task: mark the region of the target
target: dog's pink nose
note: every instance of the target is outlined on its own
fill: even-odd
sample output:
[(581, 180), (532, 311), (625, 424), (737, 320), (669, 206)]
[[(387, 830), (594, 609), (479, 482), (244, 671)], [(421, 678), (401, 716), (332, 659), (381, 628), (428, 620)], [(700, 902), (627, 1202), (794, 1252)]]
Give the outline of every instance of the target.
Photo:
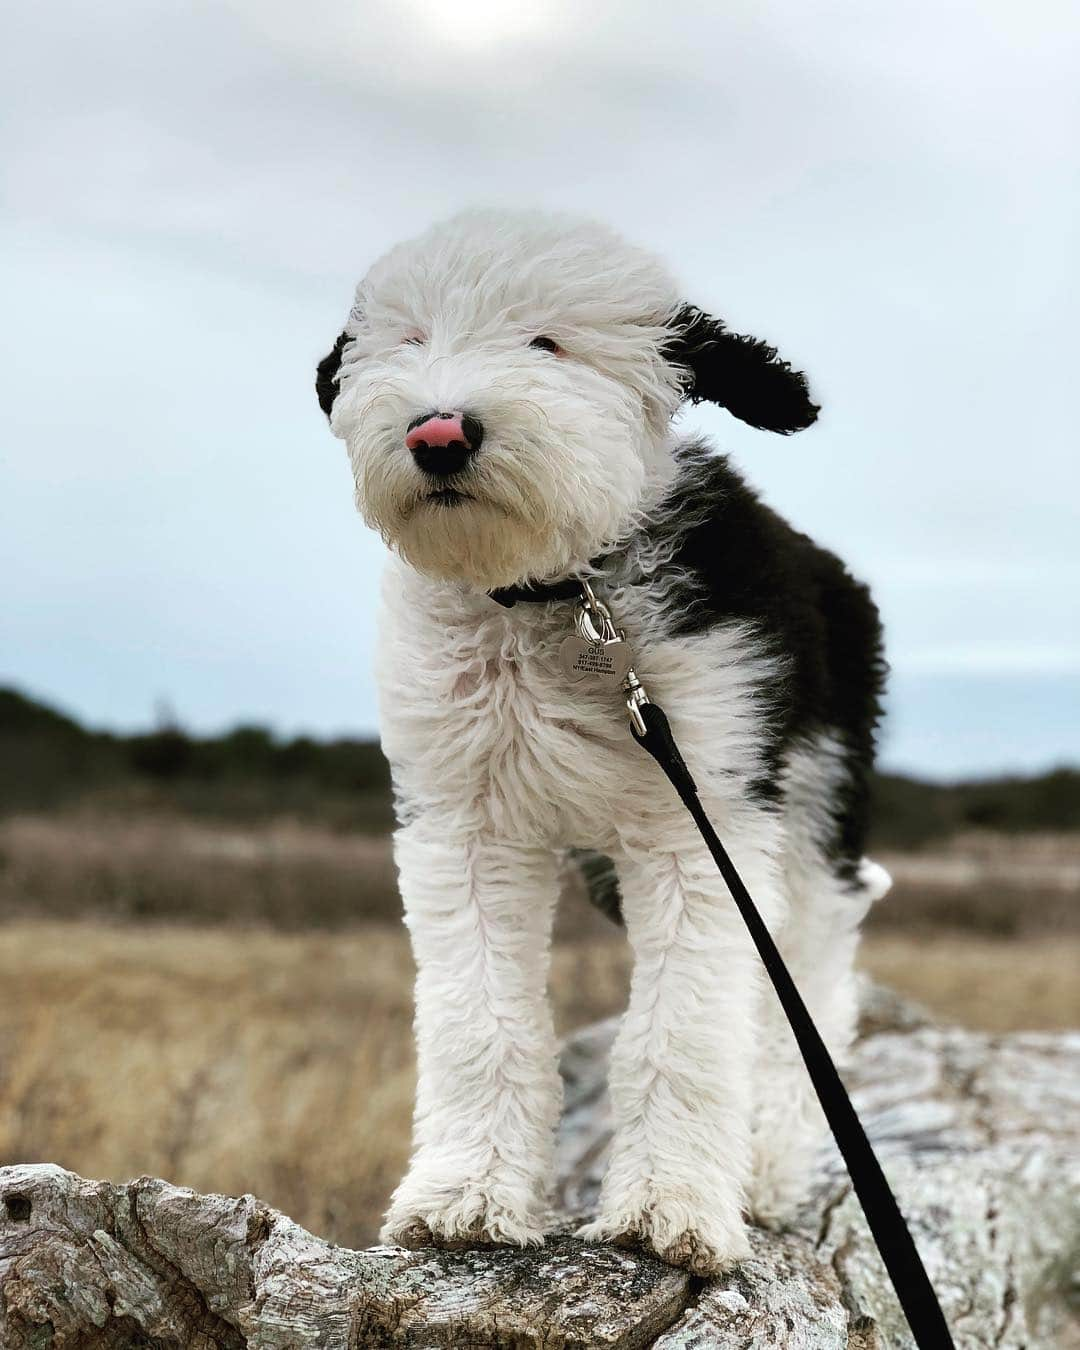
[(431, 478), (448, 478), (462, 471), (472, 456), (479, 450), (484, 434), (483, 426), (477, 418), (465, 412), (429, 412), (419, 416), (407, 427), (405, 443), (419, 469)]
[(423, 446), (430, 448), (444, 448), (456, 442), (471, 449), (464, 427), (461, 414), (439, 412), (426, 415), (410, 426), (405, 439), (406, 447), (410, 450), (415, 450)]

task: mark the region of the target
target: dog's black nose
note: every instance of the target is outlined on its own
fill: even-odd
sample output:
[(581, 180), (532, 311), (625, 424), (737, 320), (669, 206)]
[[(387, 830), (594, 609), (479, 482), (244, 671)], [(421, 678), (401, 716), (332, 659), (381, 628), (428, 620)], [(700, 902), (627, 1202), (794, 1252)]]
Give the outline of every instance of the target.
[(477, 419), (466, 413), (438, 411), (422, 414), (410, 423), (404, 441), (421, 470), (432, 477), (448, 477), (461, 471), (470, 457), (479, 449), (483, 438), (483, 427)]

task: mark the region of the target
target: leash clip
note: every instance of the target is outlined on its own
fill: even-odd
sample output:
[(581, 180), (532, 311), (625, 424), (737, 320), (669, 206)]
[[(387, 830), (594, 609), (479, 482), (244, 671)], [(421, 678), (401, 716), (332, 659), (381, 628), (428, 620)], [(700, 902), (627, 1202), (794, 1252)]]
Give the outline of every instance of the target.
[(595, 593), (589, 581), (580, 578), (581, 597), (576, 606), (575, 619), (576, 637), (565, 639), (561, 650), (564, 672), (574, 684), (586, 679), (595, 687), (624, 693), (631, 726), (636, 735), (645, 736), (647, 728), (640, 708), (651, 701), (632, 666), (632, 655), (623, 630), (616, 628), (609, 608)]
[(576, 605), (575, 622), (578, 633), (583, 640), (594, 643), (607, 643), (624, 640), (625, 634), (615, 628), (610, 610), (596, 595), (588, 581), (582, 580), (580, 584), (582, 591), (582, 597)]
[(631, 667), (624, 682), (624, 689), (627, 695), (626, 702), (631, 728), (637, 736), (644, 737), (647, 733), (647, 727), (641, 711), (642, 706), (651, 702), (644, 687)]

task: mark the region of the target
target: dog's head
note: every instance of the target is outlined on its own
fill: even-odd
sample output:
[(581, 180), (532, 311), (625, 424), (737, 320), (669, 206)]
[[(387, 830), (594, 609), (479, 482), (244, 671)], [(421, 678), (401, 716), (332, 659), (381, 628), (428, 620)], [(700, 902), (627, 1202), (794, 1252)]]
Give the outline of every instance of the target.
[(595, 556), (631, 529), (654, 488), (671, 472), (670, 420), (684, 399), (713, 401), (755, 427), (787, 433), (809, 426), (817, 414), (803, 378), (760, 341), (728, 333), (722, 323), (683, 303), (674, 281), (659, 262), (600, 226), (533, 214), (466, 213), (388, 252), (359, 284), (347, 326), (317, 370), (316, 393), (336, 435), (347, 442), (361, 514), (407, 561), (428, 574), (490, 588), (559, 575)]

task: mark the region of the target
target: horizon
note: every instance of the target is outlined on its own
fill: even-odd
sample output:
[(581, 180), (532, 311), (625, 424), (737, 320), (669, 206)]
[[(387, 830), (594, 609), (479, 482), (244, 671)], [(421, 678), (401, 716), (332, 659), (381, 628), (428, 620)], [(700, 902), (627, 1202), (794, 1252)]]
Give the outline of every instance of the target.
[[(120, 725), (94, 722), (56, 700), (51, 700), (16, 684), (0, 681), (0, 695), (13, 694), (48, 712), (56, 714), (76, 724), (83, 732), (93, 735), (103, 734), (121, 739), (144, 736), (166, 731), (174, 731), (192, 740), (217, 740), (239, 731), (265, 732), (277, 745), (308, 738), (319, 745), (342, 741), (380, 743), (378, 728), (343, 727), (311, 732), (303, 728), (285, 729), (257, 719), (240, 717), (216, 726), (196, 727), (188, 724), (169, 700), (159, 700), (149, 720)], [(879, 754), (875, 767), (877, 773), (888, 776), (901, 777), (934, 786), (947, 787), (1008, 780), (1040, 780), (1056, 773), (1080, 773), (1080, 760), (1051, 760), (1025, 768), (1011, 767), (967, 774), (938, 774), (891, 763)]]

